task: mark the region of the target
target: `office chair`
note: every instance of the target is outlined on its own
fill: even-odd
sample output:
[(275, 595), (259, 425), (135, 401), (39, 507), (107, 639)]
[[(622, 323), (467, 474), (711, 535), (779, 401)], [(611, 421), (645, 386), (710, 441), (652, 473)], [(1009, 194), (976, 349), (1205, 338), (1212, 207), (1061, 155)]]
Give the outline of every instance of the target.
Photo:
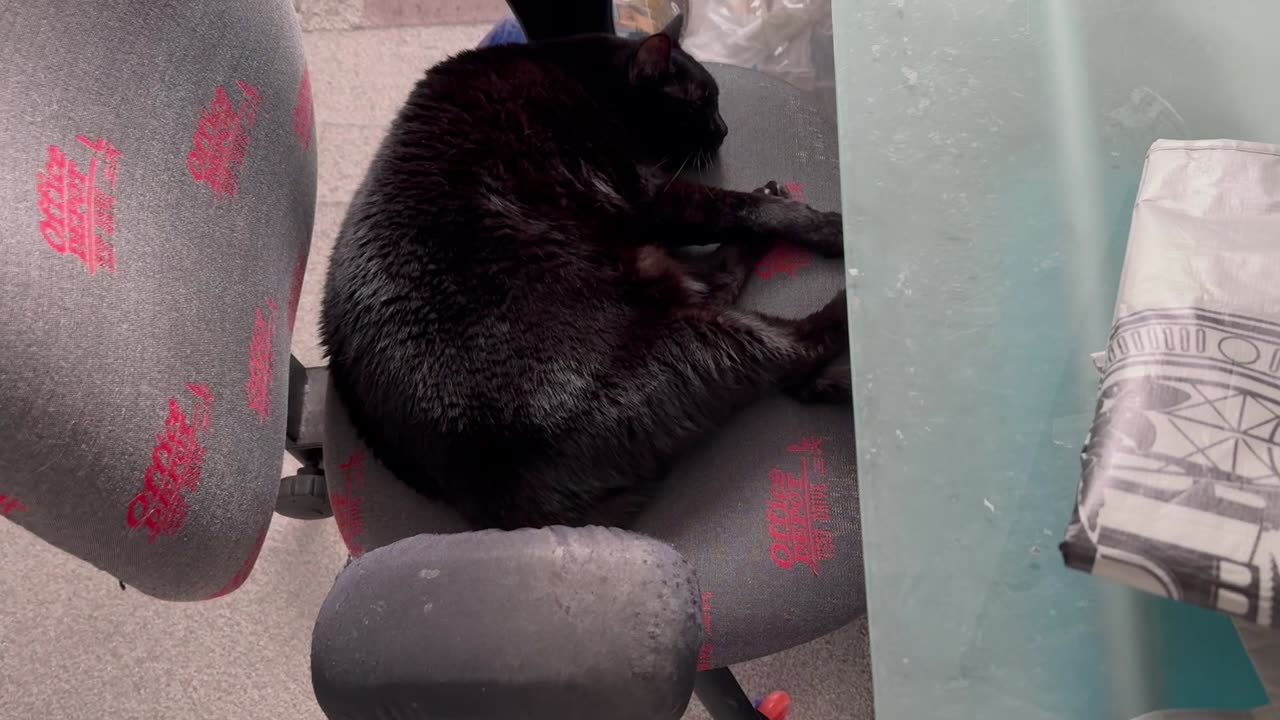
[[(208, 600), (235, 591), (251, 571), (274, 511), (297, 517), (335, 517), (352, 556), (316, 620), (312, 661), (315, 695), (329, 717), (678, 719), (694, 690), (717, 720), (761, 717), (726, 667), (806, 642), (850, 622), (865, 610), (850, 408), (804, 406), (773, 396), (748, 409), (679, 465), (661, 496), (632, 529), (552, 528), (507, 532), (470, 530), (447, 509), (405, 492), (358, 440), (320, 368), (304, 368), (287, 354), (312, 227), (316, 157), (309, 80), (293, 9), (278, 0), (231, 0), (211, 6), (104, 0), (89, 10), (69, 0), (13, 7), (0, 38), (14, 62), (0, 66), (0, 139), (10, 156), (0, 179), (0, 514), (150, 596), (171, 600)], [(753, 71), (715, 66), (731, 135), (706, 181), (745, 190), (777, 178), (819, 208), (839, 207), (835, 135), (801, 92)], [(843, 266), (779, 247), (758, 269), (741, 302), (773, 312), (799, 315), (817, 307), (845, 282)], [(511, 3), (532, 41), (574, 32), (612, 30), (607, 2), (556, 3)], [(276, 474), (282, 446), (303, 461), (299, 473), (282, 481)], [(139, 103), (140, 87), (155, 97)]]

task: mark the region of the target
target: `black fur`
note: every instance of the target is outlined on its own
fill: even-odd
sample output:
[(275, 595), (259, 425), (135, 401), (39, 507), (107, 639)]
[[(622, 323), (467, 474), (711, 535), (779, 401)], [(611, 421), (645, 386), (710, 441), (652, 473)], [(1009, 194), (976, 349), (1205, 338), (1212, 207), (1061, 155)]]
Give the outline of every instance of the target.
[[(621, 523), (642, 504), (674, 455), (758, 396), (780, 385), (801, 398), (847, 399), (847, 381), (833, 393), (827, 364), (846, 347), (844, 294), (807, 319), (785, 320), (731, 307), (752, 266), (774, 241), (789, 241), (832, 257), (841, 254), (840, 218), (779, 197), (775, 184), (753, 194), (692, 186), (678, 178), (681, 167), (710, 160), (726, 134), (712, 77), (677, 46), (678, 31), (670, 29), (640, 42), (596, 35), (531, 46), (504, 46), (465, 52), (432, 68), (416, 86), (385, 141), (344, 222), (331, 263), (322, 312), (322, 330), (335, 387), (370, 449), (401, 479), (426, 495), (447, 501), (478, 526), (509, 528), (552, 524)], [(683, 259), (668, 249), (717, 243), (714, 254)]]

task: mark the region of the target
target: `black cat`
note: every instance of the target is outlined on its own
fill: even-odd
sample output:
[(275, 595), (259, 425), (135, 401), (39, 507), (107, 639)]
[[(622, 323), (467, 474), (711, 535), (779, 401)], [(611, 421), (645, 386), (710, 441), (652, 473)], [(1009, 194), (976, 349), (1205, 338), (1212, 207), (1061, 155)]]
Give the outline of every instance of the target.
[[(847, 346), (846, 308), (843, 292), (817, 313), (795, 321), (731, 307), (750, 270), (774, 242), (787, 241), (833, 258), (841, 255), (841, 218), (780, 197), (773, 183), (753, 194), (689, 185), (678, 177), (682, 167), (708, 162), (728, 132), (718, 110), (718, 88), (707, 71), (678, 47), (678, 24), (639, 42), (600, 35), (467, 51), (432, 68), (416, 86), (384, 142), (343, 224), (331, 262), (322, 311), (322, 333), (336, 390), (368, 446), (399, 478), (426, 495), (450, 503), (476, 526), (510, 528), (555, 524), (624, 523), (642, 504), (674, 455), (755, 398), (780, 385), (800, 397), (848, 397), (848, 376), (822, 372)], [(721, 243), (711, 254), (683, 258), (669, 249)]]

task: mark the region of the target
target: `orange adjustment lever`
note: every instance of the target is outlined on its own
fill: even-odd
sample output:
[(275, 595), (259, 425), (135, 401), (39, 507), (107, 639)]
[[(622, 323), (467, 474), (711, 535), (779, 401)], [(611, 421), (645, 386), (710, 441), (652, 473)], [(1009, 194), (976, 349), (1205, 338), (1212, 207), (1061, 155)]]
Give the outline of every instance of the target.
[(756, 709), (769, 720), (786, 720), (791, 706), (791, 698), (786, 692), (780, 691), (775, 691), (764, 698)]

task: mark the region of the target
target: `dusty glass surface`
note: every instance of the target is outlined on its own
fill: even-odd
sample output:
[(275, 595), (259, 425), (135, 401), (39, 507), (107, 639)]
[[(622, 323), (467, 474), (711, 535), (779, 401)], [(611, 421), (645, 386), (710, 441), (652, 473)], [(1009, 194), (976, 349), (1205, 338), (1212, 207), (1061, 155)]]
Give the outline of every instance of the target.
[[(849, 283), (856, 296), (852, 320), (861, 487), (877, 709), (883, 718), (1128, 718), (1178, 701), (1177, 668), (1193, 667), (1204, 686), (1226, 688), (1235, 677), (1252, 677), (1219, 618), (1208, 614), (1174, 615), (1161, 602), (1065, 569), (1056, 548), (1071, 511), (1080, 470), (1078, 453), (1092, 415), (1097, 378), (1087, 356), (1106, 341), (1134, 195), (1146, 149), (1155, 138), (1233, 138), (1280, 143), (1280, 96), (1272, 88), (1280, 50), (1270, 31), (1280, 22), (1280, 3), (1184, 0), (952, 0), (948, 2), (847, 0), (833, 4)], [(1228, 648), (1215, 658), (1177, 649), (1187, 638)], [(1241, 698), (1214, 698), (1229, 707)]]

